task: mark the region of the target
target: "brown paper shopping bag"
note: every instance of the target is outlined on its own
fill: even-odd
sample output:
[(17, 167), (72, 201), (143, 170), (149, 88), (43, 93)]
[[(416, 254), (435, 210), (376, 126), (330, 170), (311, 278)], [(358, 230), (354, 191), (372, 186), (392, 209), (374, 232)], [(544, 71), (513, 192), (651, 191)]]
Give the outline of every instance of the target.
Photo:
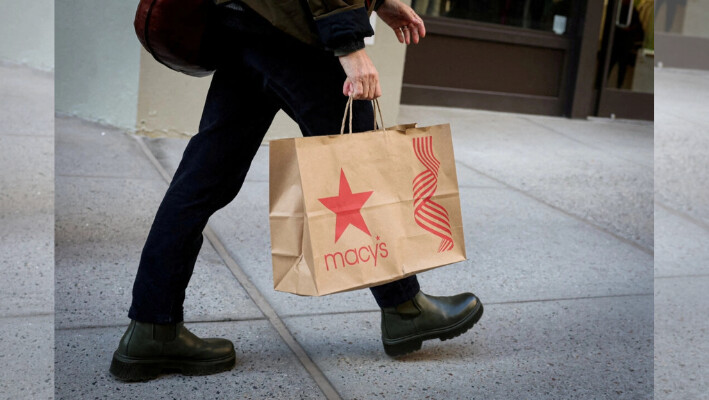
[(274, 285), (276, 290), (302, 295), (317, 296), (373, 286), (393, 281), (420, 272), (466, 259), (459, 195), (450, 128), (448, 124), (418, 128), (413, 124), (362, 133), (275, 140), (270, 142), (270, 220)]

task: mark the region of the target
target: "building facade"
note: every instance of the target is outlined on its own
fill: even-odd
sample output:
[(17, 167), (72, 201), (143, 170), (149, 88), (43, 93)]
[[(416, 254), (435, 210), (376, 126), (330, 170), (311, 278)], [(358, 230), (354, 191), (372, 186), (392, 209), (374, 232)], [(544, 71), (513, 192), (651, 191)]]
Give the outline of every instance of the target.
[(402, 103), (451, 106), (582, 118), (592, 116), (644, 119), (652, 119), (654, 41), (653, 40), (654, 0), (414, 0), (412, 5), (424, 19), (427, 29), (427, 40), (407, 51), (402, 91)]
[[(683, 61), (670, 53), (678, 40), (694, 49), (709, 48), (692, 42), (703, 34), (704, 43), (709, 42), (705, 26), (709, 4), (706, 0), (658, 0), (656, 14), (654, 0), (406, 0), (425, 20), (428, 36), (417, 45), (404, 46), (398, 43), (393, 32), (381, 21), (373, 19), (376, 35), (366, 48), (379, 71), (384, 94), (382, 98), (385, 124), (397, 123), (399, 104), (437, 105), (582, 118), (593, 116), (652, 120), (653, 113), (653, 65), (660, 63), (655, 59), (654, 18), (660, 21), (662, 34), (658, 33), (658, 43), (666, 45), (664, 65), (670, 66)], [(141, 48), (131, 23), (136, 4), (106, 0), (73, 0), (56, 3), (56, 36), (57, 70), (56, 103), (58, 111), (149, 135), (194, 135), (210, 79), (188, 77), (169, 70), (155, 61)], [(298, 126), (279, 113), (267, 138), (294, 136), (299, 134)], [(709, 50), (684, 52), (695, 58)], [(698, 60), (688, 60), (689, 65), (697, 65)]]

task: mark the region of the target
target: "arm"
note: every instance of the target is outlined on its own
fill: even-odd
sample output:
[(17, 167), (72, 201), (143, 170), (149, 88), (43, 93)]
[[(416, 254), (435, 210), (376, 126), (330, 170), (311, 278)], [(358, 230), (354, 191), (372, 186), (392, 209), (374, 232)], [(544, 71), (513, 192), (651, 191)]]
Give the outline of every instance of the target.
[(339, 57), (339, 60), (347, 77), (343, 85), (343, 94), (346, 96), (352, 96), (357, 100), (372, 100), (381, 96), (381, 89), (379, 81), (378, 73), (371, 60), (366, 53), (364, 48), (355, 52)]
[(309, 0), (307, 2), (314, 20), (315, 26), (321, 41), (326, 48), (335, 52), (335, 56), (342, 56), (364, 48), (364, 38), (373, 35), (373, 31), (370, 25), (366, 7), (370, 4), (368, 0)]
[[(377, 71), (364, 49), (363, 38), (374, 34), (368, 21), (365, 5), (370, 5), (369, 0), (315, 0), (309, 2), (321, 38), (327, 47), (334, 49), (344, 44), (361, 43), (361, 47), (356, 47), (355, 51), (338, 54), (340, 62), (347, 76), (343, 86), (343, 94), (359, 100), (371, 100), (381, 96), (381, 89)], [(425, 28), (423, 22), (411, 8), (397, 0), (372, 0), (377, 2), (376, 6), (379, 17), (394, 30), (400, 42), (408, 44), (412, 42), (418, 43), (421, 37), (425, 37)], [(339, 4), (340, 8), (328, 13), (323, 13), (326, 3), (331, 6), (335, 6)], [(369, 30), (356, 28), (365, 23)], [(343, 21), (350, 21), (345, 23), (339, 23)]]

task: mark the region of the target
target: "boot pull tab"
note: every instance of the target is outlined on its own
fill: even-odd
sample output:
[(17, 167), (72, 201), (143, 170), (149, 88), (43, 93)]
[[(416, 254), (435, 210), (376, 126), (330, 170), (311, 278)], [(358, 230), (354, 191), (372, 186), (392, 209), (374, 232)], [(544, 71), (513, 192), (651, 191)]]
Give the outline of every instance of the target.
[(413, 300), (408, 301), (403, 303), (397, 306), (396, 305), (396, 310), (401, 316), (405, 317), (412, 318), (416, 317), (421, 314), (420, 310)]

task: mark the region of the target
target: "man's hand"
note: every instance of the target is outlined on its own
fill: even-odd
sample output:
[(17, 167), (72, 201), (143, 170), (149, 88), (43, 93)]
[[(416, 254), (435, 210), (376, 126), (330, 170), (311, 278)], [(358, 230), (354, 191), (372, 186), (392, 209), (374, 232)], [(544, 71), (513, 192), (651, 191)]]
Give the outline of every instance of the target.
[[(381, 89), (377, 71), (364, 49), (345, 55), (338, 58), (347, 76), (343, 86), (343, 95), (352, 96), (358, 100), (372, 100), (381, 96)], [(417, 44), (421, 38), (425, 37), (425, 27), (423, 22), (413, 9), (398, 0), (385, 0), (376, 12), (378, 16), (393, 29), (399, 41), (408, 44), (412, 43)]]
[(376, 12), (378, 16), (393, 29), (400, 43), (406, 43), (407, 45), (411, 43), (417, 44), (421, 38), (425, 37), (426, 32), (424, 24), (422, 20), (412, 8), (397, 0), (385, 0)]
[(347, 77), (343, 86), (343, 94), (346, 96), (352, 96), (357, 100), (372, 100), (381, 96), (381, 89), (379, 81), (378, 73), (371, 60), (366, 53), (364, 48), (344, 56), (339, 57), (340, 62)]

